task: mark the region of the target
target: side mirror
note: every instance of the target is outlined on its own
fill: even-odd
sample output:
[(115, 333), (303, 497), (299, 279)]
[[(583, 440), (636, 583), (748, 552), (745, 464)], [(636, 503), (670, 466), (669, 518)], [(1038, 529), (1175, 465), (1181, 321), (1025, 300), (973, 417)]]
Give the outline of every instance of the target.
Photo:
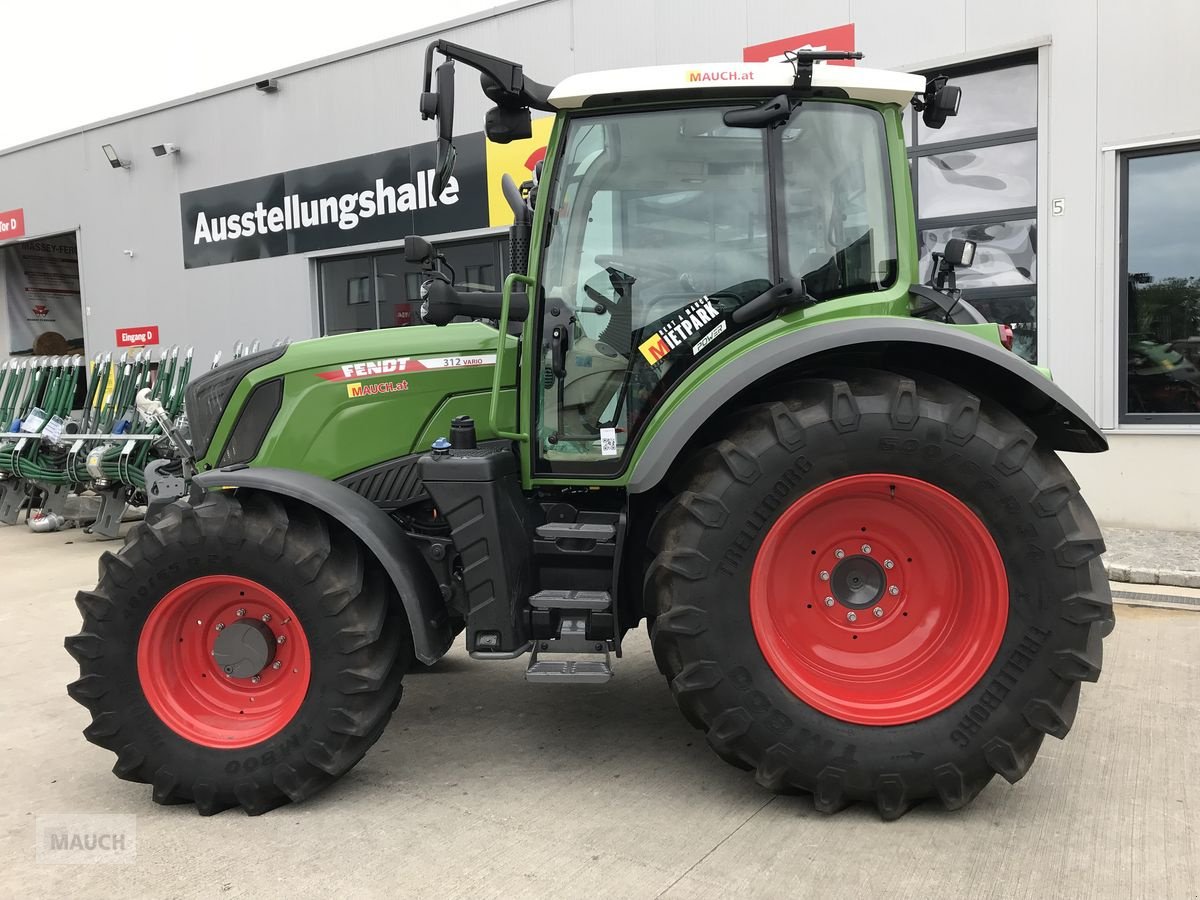
[(432, 244), (422, 237), (415, 235), (409, 235), (404, 240), (403, 246), (406, 262), (427, 268), (432, 266), (435, 252)]
[(948, 240), (943, 252), (943, 256), (949, 265), (956, 266), (970, 267), (973, 263), (977, 247), (976, 242), (964, 239), (955, 238)]
[(455, 95), (454, 82), (454, 62), (448, 59), (435, 70), (435, 90), (422, 94), (420, 107), (423, 118), (435, 117), (437, 124), (437, 150), (433, 190), (434, 196), (440, 196), (447, 186), (453, 171), (456, 153), (453, 143), (453, 126)]
[(961, 102), (961, 88), (948, 84), (946, 76), (938, 76), (930, 81), (926, 91), (921, 97), (920, 107), (924, 124), (931, 129), (939, 129), (944, 125), (947, 118), (957, 115)]

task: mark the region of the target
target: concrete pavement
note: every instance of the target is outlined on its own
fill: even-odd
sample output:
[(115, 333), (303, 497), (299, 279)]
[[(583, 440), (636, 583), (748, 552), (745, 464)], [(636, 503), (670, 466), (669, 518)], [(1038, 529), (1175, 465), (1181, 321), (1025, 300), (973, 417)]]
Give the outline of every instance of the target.
[[(305, 804), (251, 819), (234, 810), (205, 820), (191, 808), (152, 805), (147, 788), (111, 776), (112, 754), (86, 743), (80, 733), (89, 717), (63, 690), (77, 672), (61, 641), (79, 627), (72, 593), (93, 584), (99, 545), (77, 531), (37, 536), (20, 527), (0, 530), (0, 567), (5, 583), (0, 611), (0, 896), (177, 897), (541, 897), (1100, 898), (1200, 898), (1200, 626), (1198, 612), (1120, 607), (1100, 684), (1085, 685), (1076, 727), (1065, 742), (1048, 739), (1032, 772), (1014, 788), (997, 779), (967, 810), (952, 814), (921, 806), (896, 823), (882, 823), (872, 809), (852, 808), (832, 818), (816, 814), (807, 797), (775, 797), (713, 755), (677, 712), (641, 634), (630, 639), (614, 680), (604, 687), (530, 686), (522, 681), (523, 662), (477, 664), (457, 649), (430, 672), (407, 678), (405, 697), (389, 729), (367, 758), (337, 785)], [(36, 817), (66, 811), (136, 814), (138, 856), (129, 865), (38, 865), (33, 856)]]

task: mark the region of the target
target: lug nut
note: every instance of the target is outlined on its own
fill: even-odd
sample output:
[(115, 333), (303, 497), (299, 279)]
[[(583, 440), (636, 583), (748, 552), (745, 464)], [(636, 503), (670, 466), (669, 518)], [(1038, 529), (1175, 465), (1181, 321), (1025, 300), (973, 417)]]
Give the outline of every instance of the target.
[(873, 615), (877, 618), (881, 618), (884, 614), (884, 610), (880, 607), (875, 607), (873, 610)]
[(900, 591), (899, 586), (893, 585), (888, 588), (889, 593), (893, 596), (899, 595)]
[(826, 607), (832, 607), (834, 604), (834, 597), (830, 596), (825, 597), (823, 602)]
[(847, 620), (852, 623), (857, 620), (857, 614), (853, 611), (849, 611), (846, 616)]
[(830, 577), (829, 571), (822, 570), (819, 574), (820, 580), (824, 581), (828, 581)]
[(202, 620), (198, 619), (197, 621), (196, 619), (196, 623), (198, 626), (202, 626), (203, 623)]
[(239, 617), (244, 617), (247, 611), (243, 608), (241, 608), (236, 611), (236, 615)]
[(281, 661), (277, 660), (272, 664), (272, 669), (276, 670), (280, 669), (282, 664)]
[(253, 675), (251, 679), (251, 682), (255, 684), (259, 683), (261, 680), (261, 676), (257, 675)]
[(284, 644), (286, 641), (286, 635), (278, 635), (277, 638), (277, 644), (280, 645)]
[(889, 570), (894, 568), (894, 563), (891, 559), (884, 560), (884, 567)]
[(222, 631), (225, 627), (226, 626), (222, 623), (217, 623), (215, 626), (215, 630), (219, 632), (220, 631)]
[(834, 554), (837, 559), (840, 559), (844, 558), (845, 554), (843, 550), (839, 548), (835, 550)]
[(271, 615), (268, 613), (264, 613), (261, 618), (264, 623), (271, 622)]
[(867, 544), (863, 544), (861, 549), (864, 554), (869, 554), (873, 551), (871, 545)]

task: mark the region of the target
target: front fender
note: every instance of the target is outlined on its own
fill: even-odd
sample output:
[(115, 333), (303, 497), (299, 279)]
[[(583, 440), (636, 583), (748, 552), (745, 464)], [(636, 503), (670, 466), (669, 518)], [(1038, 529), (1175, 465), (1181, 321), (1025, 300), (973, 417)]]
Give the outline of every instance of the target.
[(269, 492), (307, 504), (343, 525), (356, 536), (385, 569), (400, 596), (412, 633), (415, 654), (423, 663), (431, 664), (444, 655), (451, 645), (454, 635), (436, 583), (418, 549), (395, 521), (372, 503), (344, 486), (305, 472), (275, 468), (230, 468), (196, 475), (191, 481), (205, 490), (244, 488)]
[(827, 364), (839, 358), (869, 359), (879, 367), (930, 372), (1004, 404), (1055, 450), (1096, 453), (1107, 449), (1107, 440), (1086, 412), (1059, 387), (1026, 361), (997, 345), (957, 327), (898, 317), (863, 317), (831, 321), (793, 330), (742, 351), (723, 364), (718, 373), (684, 387), (649, 425), (650, 436), (640, 449), (628, 484), (631, 492), (649, 491), (663, 479), (679, 452), (712, 414), (752, 385), (784, 369), (808, 362)]

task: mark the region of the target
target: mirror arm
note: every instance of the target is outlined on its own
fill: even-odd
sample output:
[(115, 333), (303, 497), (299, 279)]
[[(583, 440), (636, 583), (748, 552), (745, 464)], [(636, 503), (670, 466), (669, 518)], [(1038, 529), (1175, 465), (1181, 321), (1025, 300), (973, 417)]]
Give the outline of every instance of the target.
[[(474, 68), (496, 82), (504, 93), (512, 98), (515, 105), (526, 106), (548, 112), (556, 111), (548, 99), (551, 88), (526, 77), (520, 64), (451, 42), (439, 39), (429, 44), (426, 50), (424, 81), (424, 92), (431, 91), (434, 51), (439, 52), (449, 59), (461, 62)], [(422, 111), (423, 118), (432, 118)]]

